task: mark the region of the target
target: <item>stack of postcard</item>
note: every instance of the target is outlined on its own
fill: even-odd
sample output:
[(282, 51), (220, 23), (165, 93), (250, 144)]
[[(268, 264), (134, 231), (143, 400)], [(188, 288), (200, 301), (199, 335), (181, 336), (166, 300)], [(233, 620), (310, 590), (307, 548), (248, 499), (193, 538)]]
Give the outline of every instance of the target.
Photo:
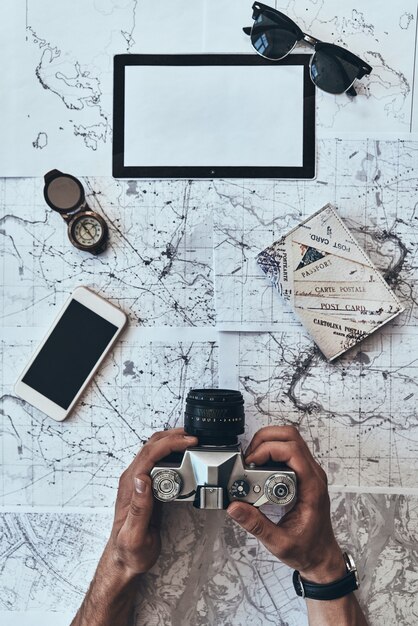
[(257, 262), (276, 287), (281, 295), (291, 306), (326, 358), (331, 361), (403, 311), (404, 309), (364, 251), (359, 245), (332, 206), (328, 204), (258, 255)]

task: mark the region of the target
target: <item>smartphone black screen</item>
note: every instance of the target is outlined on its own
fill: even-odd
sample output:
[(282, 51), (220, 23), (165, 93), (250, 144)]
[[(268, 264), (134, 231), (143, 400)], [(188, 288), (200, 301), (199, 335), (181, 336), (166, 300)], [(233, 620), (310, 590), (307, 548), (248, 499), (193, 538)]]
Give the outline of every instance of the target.
[(61, 407), (67, 409), (102, 354), (117, 331), (117, 327), (76, 300), (72, 300), (44, 345), (22, 380), (26, 384)]

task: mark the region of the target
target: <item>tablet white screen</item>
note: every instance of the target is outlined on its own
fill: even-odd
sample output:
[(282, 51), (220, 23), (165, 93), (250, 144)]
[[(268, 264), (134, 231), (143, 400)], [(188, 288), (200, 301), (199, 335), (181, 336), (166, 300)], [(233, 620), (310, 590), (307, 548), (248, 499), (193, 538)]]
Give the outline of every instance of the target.
[(180, 66), (125, 66), (124, 155), (124, 166), (244, 166), (301, 167), (303, 159), (303, 66), (268, 66), (235, 65), (227, 66), (203, 65)]

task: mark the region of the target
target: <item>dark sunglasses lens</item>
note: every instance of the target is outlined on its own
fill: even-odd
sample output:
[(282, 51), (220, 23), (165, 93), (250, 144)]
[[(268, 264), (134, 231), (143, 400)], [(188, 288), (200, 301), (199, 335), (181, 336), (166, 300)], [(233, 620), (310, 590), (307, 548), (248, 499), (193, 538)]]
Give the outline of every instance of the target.
[(350, 62), (338, 54), (338, 48), (331, 47), (317, 50), (312, 58), (311, 65), (311, 76), (313, 81), (320, 89), (333, 94), (340, 94), (346, 91), (351, 86), (358, 74), (359, 70), (359, 66)]
[(269, 16), (272, 14), (260, 14), (254, 22), (251, 32), (251, 41), (253, 46), (258, 53), (267, 58), (273, 60), (278, 60), (286, 56), (294, 47), (298, 40), (298, 36), (285, 21), (281, 21), (280, 16)]

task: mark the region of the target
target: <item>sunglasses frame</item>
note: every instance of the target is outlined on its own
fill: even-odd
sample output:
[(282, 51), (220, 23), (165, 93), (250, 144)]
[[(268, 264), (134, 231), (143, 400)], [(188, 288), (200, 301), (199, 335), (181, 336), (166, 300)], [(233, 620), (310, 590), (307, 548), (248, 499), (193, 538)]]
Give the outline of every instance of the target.
[[(252, 7), (253, 11), (252, 19), (256, 20), (261, 14), (266, 14), (270, 13), (274, 16), (279, 15), (281, 19), (289, 25), (297, 38), (293, 47), (284, 55), (277, 59), (272, 59), (262, 54), (253, 46), (254, 50), (262, 57), (271, 61), (278, 61), (286, 57), (291, 53), (298, 43), (304, 42), (310, 45), (314, 48), (314, 52), (311, 57), (309, 65), (309, 72), (311, 80), (318, 88), (327, 93), (333, 93), (333, 95), (338, 95), (344, 93), (354, 97), (358, 94), (353, 86), (354, 82), (371, 73), (373, 68), (359, 57), (342, 47), (335, 44), (324, 42), (302, 31), (298, 25), (290, 18), (276, 9), (255, 1)], [(358, 66), (358, 73), (348, 87), (342, 92), (336, 94), (323, 89), (317, 85), (312, 75), (312, 62), (315, 52), (326, 49), (326, 48), (337, 49), (340, 57), (353, 64)], [(251, 26), (243, 28), (244, 33), (251, 36), (255, 24)]]

